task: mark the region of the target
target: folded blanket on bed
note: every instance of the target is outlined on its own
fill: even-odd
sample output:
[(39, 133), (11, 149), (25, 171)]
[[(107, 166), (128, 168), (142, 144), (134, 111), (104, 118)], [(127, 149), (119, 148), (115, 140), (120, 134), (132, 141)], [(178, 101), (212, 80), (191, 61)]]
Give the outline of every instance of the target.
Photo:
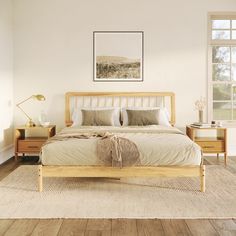
[(108, 132), (91, 132), (87, 133), (61, 133), (47, 140), (47, 141), (43, 146), (59, 141), (64, 141), (72, 139), (85, 139), (98, 138), (97, 145), (97, 153), (98, 157), (102, 162), (106, 166), (120, 167), (129, 166), (140, 164), (140, 155), (136, 144), (128, 139), (120, 137), (112, 133)]

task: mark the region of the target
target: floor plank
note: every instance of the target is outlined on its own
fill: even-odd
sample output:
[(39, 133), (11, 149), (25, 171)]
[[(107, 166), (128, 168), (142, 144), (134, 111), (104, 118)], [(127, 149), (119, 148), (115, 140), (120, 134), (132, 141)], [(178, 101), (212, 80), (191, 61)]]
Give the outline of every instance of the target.
[(14, 222), (14, 220), (0, 220), (0, 235), (3, 235)]
[(86, 233), (83, 235), (88, 236), (111, 236), (111, 234), (112, 236), (111, 231), (103, 230), (89, 230), (84, 232)]
[(5, 236), (26, 236), (31, 235), (31, 234), (36, 226), (38, 224), (39, 220), (30, 219), (28, 220), (25, 219), (21, 220), (15, 220), (14, 222), (9, 228), (4, 235)]
[(218, 233), (212, 225), (209, 220), (185, 220), (186, 223), (192, 234), (192, 235), (201, 236), (215, 236), (219, 235)]
[(161, 224), (162, 224), (165, 235), (171, 236), (180, 235), (186, 236), (190, 236), (192, 235), (189, 229), (184, 220), (177, 220), (163, 219), (165, 220), (161, 220)]
[(34, 229), (32, 233), (33, 236), (41, 235), (48, 236), (52, 236), (57, 235), (61, 226), (63, 220), (61, 219), (43, 219), (39, 221), (39, 222)]
[(113, 222), (109, 219), (89, 219), (87, 223), (87, 224), (86, 230), (96, 230), (100, 229), (105, 230), (111, 230), (111, 222)]
[(101, 220), (95, 219), (89, 219), (87, 223), (85, 234), (87, 236), (95, 236), (95, 235), (110, 236), (111, 234), (112, 220), (110, 219), (99, 219)]
[(58, 236), (84, 236), (87, 224), (87, 220), (85, 219), (64, 219), (58, 234)]
[(17, 161), (16, 163), (12, 158), (10, 159), (6, 162), (1, 165), (0, 166), (0, 180), (2, 180), (4, 178), (13, 171), (20, 165)]
[(116, 219), (112, 220), (112, 236), (135, 236), (137, 235), (137, 231), (136, 220), (132, 219)]
[(147, 219), (140, 219), (135, 222), (137, 222), (137, 226), (138, 236), (164, 236), (165, 234), (160, 220), (154, 219), (155, 220)]

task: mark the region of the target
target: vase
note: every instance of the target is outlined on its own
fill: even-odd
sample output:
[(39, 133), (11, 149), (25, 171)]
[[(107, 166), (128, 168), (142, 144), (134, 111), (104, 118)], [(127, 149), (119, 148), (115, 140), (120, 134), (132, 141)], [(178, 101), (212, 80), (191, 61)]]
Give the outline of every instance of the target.
[(199, 121), (197, 122), (202, 123), (203, 123), (203, 110), (199, 110)]

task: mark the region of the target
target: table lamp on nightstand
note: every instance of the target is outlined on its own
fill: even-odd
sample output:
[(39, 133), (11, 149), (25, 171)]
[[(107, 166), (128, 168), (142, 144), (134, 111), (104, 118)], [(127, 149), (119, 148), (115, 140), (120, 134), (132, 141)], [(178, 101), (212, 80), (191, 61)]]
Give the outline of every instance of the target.
[(44, 96), (40, 94), (36, 94), (38, 95), (33, 95), (26, 99), (16, 105), (25, 115), (28, 119), (28, 121), (25, 126), (28, 127), (33, 127), (37, 125), (32, 121), (32, 118), (19, 106), (22, 104), (31, 99), (35, 99), (39, 101), (44, 101), (46, 100)]

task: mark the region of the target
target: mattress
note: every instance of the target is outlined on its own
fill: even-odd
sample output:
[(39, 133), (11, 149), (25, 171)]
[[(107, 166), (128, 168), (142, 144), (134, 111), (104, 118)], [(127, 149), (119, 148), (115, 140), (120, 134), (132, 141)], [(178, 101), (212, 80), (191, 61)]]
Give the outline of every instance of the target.
[[(64, 128), (59, 134), (80, 134), (92, 132), (99, 132), (104, 131), (113, 133), (117, 135), (128, 139), (135, 143), (140, 154), (140, 165), (145, 166), (171, 166), (175, 165), (179, 166), (190, 165), (200, 165), (201, 161), (201, 148), (175, 127), (168, 127), (157, 125), (153, 125), (151, 126), (119, 127), (89, 126), (85, 126)], [(69, 140), (58, 141), (50, 143), (42, 147), (40, 158), (43, 165), (78, 165), (82, 166), (91, 165), (101, 166), (102, 164), (97, 155), (97, 142), (99, 138), (83, 139), (70, 138)]]

